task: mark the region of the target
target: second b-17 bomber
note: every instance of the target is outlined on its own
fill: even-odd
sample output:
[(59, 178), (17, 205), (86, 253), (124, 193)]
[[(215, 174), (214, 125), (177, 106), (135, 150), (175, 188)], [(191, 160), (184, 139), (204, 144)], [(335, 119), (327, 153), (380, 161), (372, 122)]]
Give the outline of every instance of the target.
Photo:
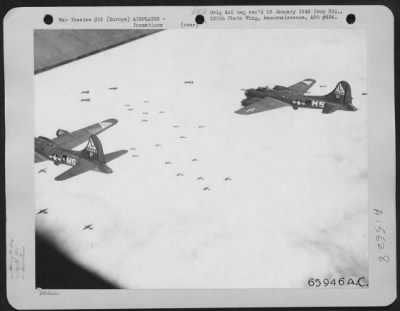
[(246, 98), (241, 101), (243, 107), (235, 112), (239, 114), (247, 115), (288, 106), (296, 110), (299, 108), (305, 108), (322, 109), (322, 113), (329, 114), (338, 110), (351, 111), (355, 111), (358, 109), (352, 103), (351, 88), (348, 82), (342, 81), (338, 83), (333, 91), (326, 95), (319, 96), (309, 95), (305, 95), (308, 91), (316, 82), (314, 79), (306, 79), (291, 86), (287, 87), (277, 85), (273, 88), (264, 87), (260, 87), (256, 89), (246, 89), (245, 94)]

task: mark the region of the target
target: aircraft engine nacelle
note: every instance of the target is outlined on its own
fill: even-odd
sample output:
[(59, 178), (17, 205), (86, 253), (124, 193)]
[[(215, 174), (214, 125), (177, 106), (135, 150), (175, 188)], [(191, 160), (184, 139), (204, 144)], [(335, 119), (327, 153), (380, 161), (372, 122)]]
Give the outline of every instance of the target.
[(68, 134), (69, 136), (70, 132), (67, 131), (62, 129), (58, 129), (56, 132), (57, 137), (58, 137)]
[(250, 105), (254, 103), (255, 102), (250, 99), (243, 99), (241, 102), (242, 106), (245, 107)]

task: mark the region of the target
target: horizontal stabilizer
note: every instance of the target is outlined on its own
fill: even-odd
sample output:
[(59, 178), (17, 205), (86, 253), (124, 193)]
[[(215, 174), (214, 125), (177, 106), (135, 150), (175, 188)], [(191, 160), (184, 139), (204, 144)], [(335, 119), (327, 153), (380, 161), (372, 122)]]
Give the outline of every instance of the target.
[(323, 107), (322, 113), (327, 114), (329, 114), (334, 112), (339, 109), (338, 105), (333, 104), (329, 103), (327, 103), (326, 105), (325, 103), (324, 109)]
[(56, 181), (60, 181), (65, 180), (70, 178), (81, 174), (93, 169), (95, 167), (89, 162), (85, 161), (85, 162), (79, 164), (71, 168), (63, 173), (59, 175), (55, 178)]
[(125, 150), (120, 150), (118, 151), (112, 152), (105, 155), (104, 157), (105, 163), (107, 163), (127, 153), (129, 151)]

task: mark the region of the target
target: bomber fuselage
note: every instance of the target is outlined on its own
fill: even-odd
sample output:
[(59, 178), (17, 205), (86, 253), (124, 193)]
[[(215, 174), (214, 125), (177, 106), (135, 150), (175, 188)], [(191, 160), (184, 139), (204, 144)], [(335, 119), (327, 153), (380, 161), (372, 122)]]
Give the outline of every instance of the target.
[(35, 138), (35, 152), (38, 152), (40, 155), (45, 157), (54, 163), (55, 165), (64, 164), (71, 166), (74, 166), (78, 164), (80, 160), (80, 158), (77, 151), (69, 150), (61, 148), (51, 140), (45, 137), (40, 136), (40, 137)]
[[(323, 109), (327, 103), (338, 105), (337, 103), (328, 101), (322, 96), (298, 95), (292, 93), (287, 89), (283, 90), (284, 87), (279, 87), (279, 90), (265, 88), (249, 89), (245, 91), (246, 98), (241, 101), (242, 105), (246, 107), (254, 103), (258, 102), (264, 98), (269, 97), (283, 102), (293, 107), (293, 109), (304, 108), (319, 109)], [(347, 110), (354, 111), (357, 109), (351, 105), (340, 105), (340, 110)]]

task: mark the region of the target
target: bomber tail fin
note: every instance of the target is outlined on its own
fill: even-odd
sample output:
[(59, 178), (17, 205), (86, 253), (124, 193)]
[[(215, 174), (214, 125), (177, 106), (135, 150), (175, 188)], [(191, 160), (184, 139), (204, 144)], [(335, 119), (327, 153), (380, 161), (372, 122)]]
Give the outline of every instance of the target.
[(349, 84), (345, 81), (340, 81), (332, 92), (322, 97), (327, 101), (346, 105), (352, 106), (352, 101), (351, 88)]
[(102, 163), (105, 163), (105, 159), (102, 145), (99, 139), (96, 135), (91, 135), (89, 138), (88, 143), (84, 150), (81, 151), (82, 156), (90, 160), (97, 160)]

